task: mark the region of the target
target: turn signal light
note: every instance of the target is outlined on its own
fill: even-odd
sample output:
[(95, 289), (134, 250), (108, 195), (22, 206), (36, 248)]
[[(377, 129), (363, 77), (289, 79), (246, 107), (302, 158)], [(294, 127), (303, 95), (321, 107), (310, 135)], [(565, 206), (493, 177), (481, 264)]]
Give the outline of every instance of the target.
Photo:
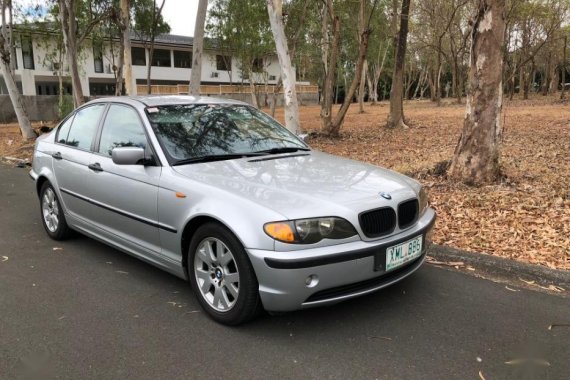
[(277, 222), (275, 223), (269, 223), (264, 225), (264, 231), (270, 236), (279, 241), (286, 242), (290, 243), (295, 241), (295, 235), (292, 227), (290, 223), (282, 222)]

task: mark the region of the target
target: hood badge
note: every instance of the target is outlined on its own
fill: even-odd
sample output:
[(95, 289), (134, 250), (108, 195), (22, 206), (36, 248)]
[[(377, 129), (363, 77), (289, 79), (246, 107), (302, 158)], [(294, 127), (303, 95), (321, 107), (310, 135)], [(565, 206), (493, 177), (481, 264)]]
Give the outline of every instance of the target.
[(392, 198), (390, 194), (385, 192), (380, 192), (379, 195), (383, 198), (387, 200), (393, 199)]

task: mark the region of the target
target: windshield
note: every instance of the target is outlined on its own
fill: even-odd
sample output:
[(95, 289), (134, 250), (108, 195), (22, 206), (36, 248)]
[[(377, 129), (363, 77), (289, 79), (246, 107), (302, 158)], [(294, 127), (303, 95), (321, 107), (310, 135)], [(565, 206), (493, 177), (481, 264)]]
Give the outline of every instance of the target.
[(182, 161), (211, 156), (227, 155), (228, 157), (258, 153), (264, 151), (282, 151), (288, 148), (292, 150), (304, 150), (308, 147), (298, 138), (274, 120), (262, 112), (252, 107), (244, 105), (210, 104), (194, 104), (190, 105), (172, 105), (147, 108), (147, 113), (152, 126), (164, 149), (174, 162)]

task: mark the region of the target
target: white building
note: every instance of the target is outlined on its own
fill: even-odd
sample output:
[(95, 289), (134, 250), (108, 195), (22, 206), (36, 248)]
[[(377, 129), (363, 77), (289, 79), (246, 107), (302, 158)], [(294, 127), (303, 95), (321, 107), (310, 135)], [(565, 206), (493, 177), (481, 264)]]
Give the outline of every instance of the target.
[[(15, 50), (15, 71), (16, 81), (23, 95), (58, 95), (60, 62), (63, 62), (63, 76), (68, 77), (66, 58), (57, 47), (55, 36), (35, 31), (16, 30), (14, 34)], [(161, 35), (156, 38), (152, 62), (149, 57), (150, 44), (134, 36), (131, 40), (132, 48), (133, 79), (139, 87), (146, 84), (148, 63), (152, 64), (151, 73), (151, 85), (187, 85), (190, 79), (192, 60), (192, 38), (178, 35)], [(88, 40), (79, 53), (78, 60), (83, 91), (85, 96), (114, 95), (115, 73), (113, 69), (118, 61), (118, 44), (104, 43), (101, 47)], [(249, 84), (249, 79), (243, 77), (240, 69), (241, 65), (236, 57), (213, 50), (205, 49), (202, 58), (202, 85)], [(254, 64), (253, 83), (276, 84), (280, 69), (276, 55), (259, 58)], [(66, 77), (64, 89), (65, 93), (71, 93), (70, 79)], [(0, 75), (0, 94), (7, 94), (4, 82)]]

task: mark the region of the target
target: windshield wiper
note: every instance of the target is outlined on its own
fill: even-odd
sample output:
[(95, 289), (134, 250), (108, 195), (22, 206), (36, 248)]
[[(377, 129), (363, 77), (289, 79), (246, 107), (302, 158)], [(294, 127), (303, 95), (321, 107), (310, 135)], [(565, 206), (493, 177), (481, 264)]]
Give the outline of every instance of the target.
[(173, 163), (172, 166), (187, 165), (185, 164), (199, 163), (219, 161), (235, 159), (262, 155), (262, 153), (253, 152), (251, 153), (241, 153), (223, 154), (219, 154), (196, 157), (185, 159), (178, 160)]
[(310, 149), (309, 148), (299, 147), (277, 147), (279, 148), (275, 148), (254, 152), (256, 153), (275, 154), (286, 153), (290, 153), (300, 151), (310, 151)]

